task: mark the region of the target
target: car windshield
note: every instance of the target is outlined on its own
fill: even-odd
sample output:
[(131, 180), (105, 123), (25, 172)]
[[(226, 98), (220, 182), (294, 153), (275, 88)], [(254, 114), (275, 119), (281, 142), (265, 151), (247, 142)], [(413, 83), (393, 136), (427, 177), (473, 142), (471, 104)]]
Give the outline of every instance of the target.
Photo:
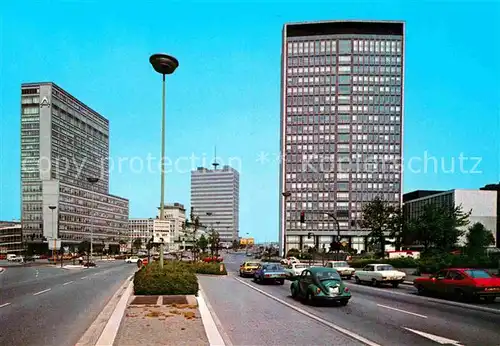
[(332, 270), (333, 271), (326, 271), (318, 272), (316, 275), (316, 276), (319, 281), (332, 280), (336, 280), (341, 281), (341, 279), (338, 273), (337, 272)]
[(348, 267), (348, 263), (344, 261), (340, 261), (342, 262), (334, 262), (333, 265), (335, 267)]
[(296, 264), (295, 267), (297, 269), (303, 269), (307, 268), (307, 265), (303, 264)]
[(273, 264), (263, 265), (263, 269), (270, 271), (279, 271), (283, 270), (283, 267), (281, 265), (275, 264)]
[(465, 270), (465, 273), (471, 277), (474, 278), (492, 278), (492, 276), (485, 271), (483, 270)]
[(381, 265), (383, 266), (378, 266), (378, 270), (381, 271), (390, 271), (395, 269), (390, 265)]

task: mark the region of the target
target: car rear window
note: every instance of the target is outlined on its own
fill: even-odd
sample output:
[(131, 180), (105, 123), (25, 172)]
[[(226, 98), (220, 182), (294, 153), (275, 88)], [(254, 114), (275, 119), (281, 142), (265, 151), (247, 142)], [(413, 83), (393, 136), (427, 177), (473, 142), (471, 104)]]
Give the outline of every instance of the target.
[(275, 271), (278, 271), (283, 270), (283, 267), (279, 265), (273, 264), (269, 265), (265, 265), (263, 269)]
[(257, 266), (260, 264), (256, 262), (247, 262), (247, 264), (245, 265), (250, 266)]
[(486, 271), (482, 270), (465, 270), (465, 273), (471, 277), (474, 278), (491, 278), (491, 274), (490, 276)]

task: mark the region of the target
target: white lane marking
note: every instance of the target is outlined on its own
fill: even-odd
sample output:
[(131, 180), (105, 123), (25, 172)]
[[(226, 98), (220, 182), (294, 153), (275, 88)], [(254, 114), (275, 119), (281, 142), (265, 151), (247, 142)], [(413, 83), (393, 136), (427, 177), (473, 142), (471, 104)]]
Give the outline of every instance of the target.
[(5, 303), (1, 305), (0, 304), (0, 308), (2, 308), (10, 305), (12, 303)]
[(496, 314), (500, 314), (500, 309), (496, 309), (479, 306), (477, 305), (458, 302), (441, 299), (429, 297), (426, 297), (418, 295), (399, 292), (389, 289), (366, 286), (352, 284), (348, 284), (347, 287), (351, 288), (357, 288), (371, 290), (377, 290), (383, 292), (389, 293), (392, 295), (397, 295), (409, 297), (422, 300), (429, 302), (433, 302), (456, 307), (465, 308), (467, 309)]
[(73, 283), (75, 281), (70, 281), (65, 283), (64, 282), (63, 286)]
[(81, 278), (81, 280), (85, 279), (89, 276), (85, 276)]
[(440, 344), (446, 345), (463, 346), (459, 341), (454, 341), (456, 340), (449, 339), (435, 335), (420, 331), (404, 327), (407, 330), (429, 339)]
[(377, 304), (377, 306), (392, 310), (408, 314), (423, 318), (428, 318), (427, 316), (411, 312), (407, 311), (392, 307), (380, 304)]
[(208, 339), (210, 345), (227, 346), (216, 324), (211, 312), (208, 307), (205, 301), (204, 295), (200, 286), (197, 299), (199, 311), (201, 316), (205, 331), (207, 335)]
[(378, 344), (367, 339), (360, 335), (343, 328), (326, 320), (304, 310), (289, 303), (266, 292), (238, 278), (234, 277), (234, 279), (247, 286), (268, 297), (292, 309), (333, 329), (365, 344), (371, 346), (382, 346)]
[(51, 290), (51, 288), (45, 290), (43, 290), (33, 294), (33, 296), (36, 296), (47, 292)]

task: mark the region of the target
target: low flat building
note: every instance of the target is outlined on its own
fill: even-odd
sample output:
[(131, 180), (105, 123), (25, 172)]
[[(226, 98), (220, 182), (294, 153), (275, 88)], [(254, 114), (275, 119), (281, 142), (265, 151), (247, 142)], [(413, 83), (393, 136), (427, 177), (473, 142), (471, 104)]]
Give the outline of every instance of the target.
[(131, 218), (128, 223), (129, 233), (129, 248), (133, 246), (135, 239), (141, 239), (142, 246), (141, 249), (145, 251), (147, 242), (153, 237), (155, 241), (162, 238), (167, 251), (172, 248), (174, 236), (173, 225), (170, 220), (162, 220), (154, 218)]
[(0, 221), (0, 255), (13, 254), (19, 255), (23, 252), (22, 239), (22, 234), (21, 223), (18, 221)]
[(500, 249), (500, 183), (496, 183), (498, 184), (490, 184), (483, 186), (485, 187), (480, 188), (480, 190), (491, 191), (495, 191), (497, 195), (497, 213), (496, 211), (497, 217), (497, 226), (496, 243), (496, 247)]
[[(461, 206), (464, 212), (471, 212), (469, 219), (470, 224), (464, 227), (466, 229), (478, 222), (484, 225), (484, 227), (492, 232), (497, 243), (497, 191), (455, 189), (453, 190), (431, 193), (418, 193), (415, 191), (404, 195), (403, 213), (405, 220), (409, 221), (418, 217), (422, 212), (425, 205), (432, 204), (439, 206), (451, 208)], [(465, 245), (465, 236), (459, 239), (459, 245)]]

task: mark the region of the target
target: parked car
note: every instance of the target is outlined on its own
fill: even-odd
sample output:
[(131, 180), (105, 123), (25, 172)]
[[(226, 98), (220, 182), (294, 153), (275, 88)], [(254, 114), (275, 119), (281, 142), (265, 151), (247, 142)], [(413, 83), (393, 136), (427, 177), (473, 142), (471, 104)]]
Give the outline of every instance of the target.
[(361, 270), (354, 273), (356, 283), (370, 283), (374, 286), (379, 286), (382, 284), (390, 283), (395, 288), (406, 279), (406, 273), (399, 271), (395, 270), (391, 265), (387, 264), (369, 264)]
[(239, 275), (242, 277), (250, 276), (254, 276), (255, 271), (256, 271), (259, 266), (260, 263), (258, 262), (245, 261), (240, 267), (239, 271)]
[(419, 277), (414, 280), (414, 284), (419, 294), (436, 294), (448, 298), (458, 298), (464, 300), (484, 299), (486, 302), (491, 303), (495, 301), (496, 297), (500, 297), (500, 278), (492, 276), (484, 270), (469, 268), (448, 268), (440, 271), (429, 277)]
[(258, 283), (272, 282), (276, 282), (283, 286), (286, 277), (286, 273), (282, 265), (277, 263), (261, 263), (254, 273), (254, 281)]
[(307, 303), (311, 304), (316, 301), (331, 302), (336, 302), (345, 306), (351, 297), (351, 292), (344, 284), (338, 272), (334, 268), (318, 267), (312, 267), (304, 270), (292, 283), (290, 287), (292, 297), (296, 299), (298, 298), (305, 299)]
[(352, 279), (350, 278), (354, 275), (355, 269), (351, 267), (350, 267), (346, 261), (328, 261), (325, 266), (325, 267), (332, 268), (336, 269), (341, 277), (341, 278)]
[(295, 277), (300, 276), (303, 271), (309, 267), (309, 266), (303, 263), (294, 263), (285, 267), (285, 271), (288, 279), (292, 279)]
[(211, 263), (219, 263), (223, 261), (223, 259), (222, 257), (212, 256), (208, 256), (203, 259), (204, 262)]
[(137, 256), (131, 256), (125, 259), (125, 263), (137, 263), (137, 262), (139, 259), (139, 257)]

